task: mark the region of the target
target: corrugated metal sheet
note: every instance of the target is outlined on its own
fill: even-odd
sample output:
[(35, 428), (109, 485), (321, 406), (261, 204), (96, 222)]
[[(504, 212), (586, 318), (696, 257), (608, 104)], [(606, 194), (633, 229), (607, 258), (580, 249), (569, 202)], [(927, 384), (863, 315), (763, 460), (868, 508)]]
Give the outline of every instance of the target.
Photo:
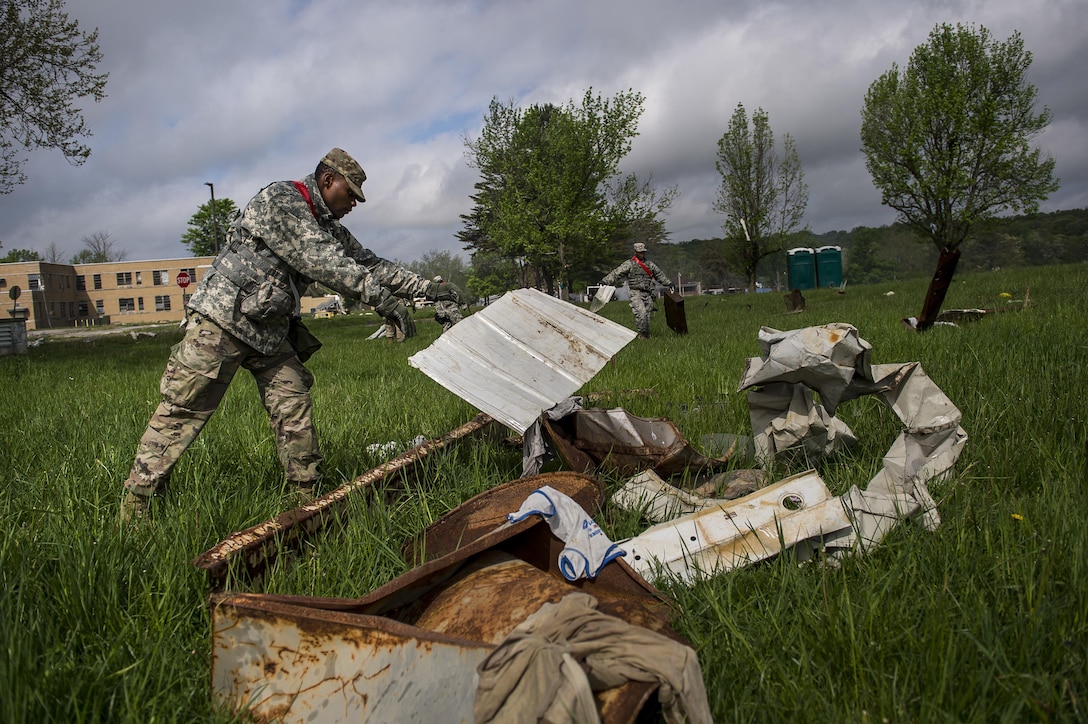
[(521, 289), (508, 293), (496, 302), (469, 316), (438, 338), (433, 344), (409, 358), (409, 363), (461, 398), (519, 433), (524, 433), (540, 414), (574, 393), (594, 376), (613, 356), (637, 335), (634, 331), (582, 308), (532, 289)]

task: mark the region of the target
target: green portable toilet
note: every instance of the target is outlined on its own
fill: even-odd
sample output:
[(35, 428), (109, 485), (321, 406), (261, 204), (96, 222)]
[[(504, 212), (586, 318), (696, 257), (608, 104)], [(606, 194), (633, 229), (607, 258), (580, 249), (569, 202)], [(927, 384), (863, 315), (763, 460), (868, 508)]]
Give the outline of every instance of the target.
[(799, 247), (787, 250), (788, 268), (788, 283), (790, 288), (803, 290), (816, 288), (815, 254), (813, 248)]
[(836, 288), (842, 285), (842, 255), (840, 246), (823, 246), (815, 250), (815, 262), (817, 273), (818, 287), (823, 288)]

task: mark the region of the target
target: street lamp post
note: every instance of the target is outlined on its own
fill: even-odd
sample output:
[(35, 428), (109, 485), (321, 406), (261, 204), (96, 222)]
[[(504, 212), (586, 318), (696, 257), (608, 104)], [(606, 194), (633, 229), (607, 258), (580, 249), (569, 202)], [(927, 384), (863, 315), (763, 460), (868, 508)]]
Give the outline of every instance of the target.
[(213, 222), (213, 231), (215, 255), (218, 256), (219, 250), (219, 234), (216, 208), (214, 190), (214, 184), (211, 182), (204, 182), (210, 188), (211, 196), (211, 206)]

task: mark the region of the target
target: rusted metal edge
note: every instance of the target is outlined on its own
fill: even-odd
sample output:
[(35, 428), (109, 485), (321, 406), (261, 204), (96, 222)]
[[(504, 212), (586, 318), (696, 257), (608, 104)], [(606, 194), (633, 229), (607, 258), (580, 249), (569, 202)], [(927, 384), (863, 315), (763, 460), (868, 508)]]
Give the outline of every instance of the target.
[(211, 590), (221, 590), (226, 582), (231, 564), (238, 561), (251, 576), (259, 574), (275, 559), (281, 548), (294, 545), (325, 527), (333, 512), (343, 508), (349, 495), (367, 488), (391, 475), (406, 473), (418, 462), (458, 441), (482, 432), (495, 421), (489, 415), (481, 413), (467, 423), (443, 435), (405, 452), (359, 476), (352, 481), (307, 504), (280, 514), (273, 518), (230, 535), (192, 560), (191, 564), (208, 572)]

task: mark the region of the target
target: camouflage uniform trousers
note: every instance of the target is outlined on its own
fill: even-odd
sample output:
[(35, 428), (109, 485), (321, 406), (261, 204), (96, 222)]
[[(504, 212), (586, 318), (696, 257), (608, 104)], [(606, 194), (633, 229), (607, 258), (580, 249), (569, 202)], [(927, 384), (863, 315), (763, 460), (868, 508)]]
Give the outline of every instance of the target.
[(245, 368), (253, 374), (264, 405), (269, 414), (276, 445), (288, 481), (309, 487), (320, 480), (322, 459), (312, 418), (311, 388), (314, 376), (302, 365), (286, 340), (274, 356), (261, 354), (198, 313), (190, 313), (184, 339), (173, 348), (160, 384), (162, 398), (141, 439), (125, 488), (139, 495), (148, 496), (164, 493), (172, 472), (180, 457), (197, 437), (220, 403), (239, 368)]
[(443, 326), (443, 331), (447, 331), (454, 325), (462, 320), (462, 316), (460, 307), (456, 302), (450, 301), (436, 301), (434, 306), (435, 310), (434, 320)]
[(653, 292), (641, 290), (632, 290), (630, 292), (630, 306), (635, 318), (637, 331), (642, 335), (648, 337), (650, 330), (650, 322), (652, 313), (655, 307)]

